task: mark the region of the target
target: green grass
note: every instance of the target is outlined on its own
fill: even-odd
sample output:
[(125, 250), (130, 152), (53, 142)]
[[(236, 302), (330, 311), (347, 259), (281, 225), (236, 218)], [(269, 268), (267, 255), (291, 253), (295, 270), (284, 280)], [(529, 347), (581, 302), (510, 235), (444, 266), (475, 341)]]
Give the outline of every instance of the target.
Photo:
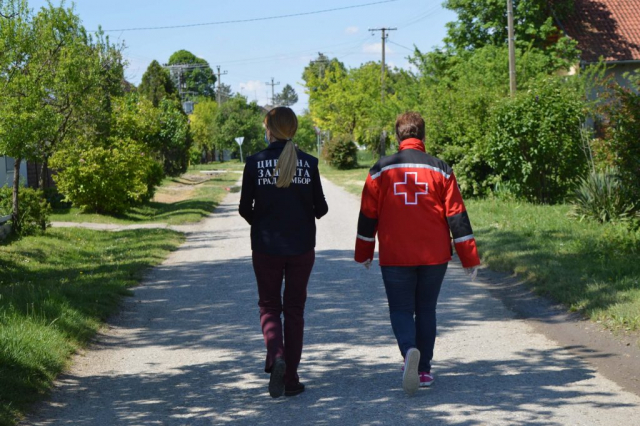
[(79, 348), (83, 347), (99, 328), (104, 320), (117, 309), (122, 296), (130, 294), (128, 288), (138, 283), (147, 268), (158, 264), (184, 240), (181, 234), (166, 230), (139, 230), (114, 233), (75, 229), (50, 229), (45, 234), (0, 244), (0, 369), (0, 425), (10, 425), (27, 410), (30, 404), (45, 396), (55, 376), (67, 366), (71, 355)]
[[(227, 193), (226, 189), (235, 185), (241, 175), (232, 171), (240, 171), (244, 166), (237, 161), (192, 166), (183, 177), (165, 179), (157, 191), (158, 195), (171, 192), (171, 187), (179, 186), (190, 187), (194, 190), (188, 199), (172, 202), (150, 202), (134, 207), (129, 211), (121, 215), (107, 215), (83, 212), (77, 208), (56, 209), (51, 217), (51, 221), (124, 224), (147, 223), (155, 222), (176, 225), (197, 222), (211, 213)], [(205, 170), (227, 170), (228, 173), (212, 176), (206, 181), (201, 183), (188, 179), (192, 176), (205, 176), (200, 172)]]
[(370, 168), (376, 162), (377, 158), (370, 151), (358, 151), (358, 160), (359, 168), (348, 170), (339, 170), (326, 164), (324, 161), (320, 161), (319, 167), (321, 176), (327, 178), (336, 184), (342, 187), (352, 194), (360, 196), (362, 192), (363, 186)]
[(610, 328), (634, 331), (640, 330), (640, 231), (633, 232), (625, 227), (608, 224), (604, 225), (589, 221), (579, 222), (566, 217), (571, 207), (566, 205), (552, 206), (488, 199), (484, 200), (468, 200), (467, 206), (483, 260), (491, 269), (517, 274), (531, 283), (535, 291), (565, 305), (572, 311), (578, 311)]
[[(493, 199), (480, 200), (467, 200), (467, 205), (483, 262), (493, 270), (517, 274), (527, 280), (535, 291), (565, 305), (571, 311), (580, 312), (594, 321), (600, 322), (610, 329), (640, 331), (640, 231), (633, 232), (622, 226), (604, 225), (588, 221), (580, 222), (566, 217), (570, 207), (566, 205), (551, 206)], [(355, 195), (360, 195), (368, 169), (338, 170), (323, 164), (321, 168), (321, 174)]]

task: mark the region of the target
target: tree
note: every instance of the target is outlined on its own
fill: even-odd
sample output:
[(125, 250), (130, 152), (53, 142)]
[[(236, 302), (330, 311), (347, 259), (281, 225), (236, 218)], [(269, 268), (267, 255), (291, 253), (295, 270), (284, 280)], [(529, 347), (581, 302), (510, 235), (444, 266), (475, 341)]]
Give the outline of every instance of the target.
[[(73, 10), (49, 5), (33, 15), (24, 0), (10, 0), (0, 3), (0, 61), (0, 142), (0, 152), (15, 158), (13, 222), (15, 228), (19, 222), (19, 171), (22, 160), (40, 161), (45, 167), (49, 158), (61, 143), (71, 137), (83, 132), (95, 133), (106, 132), (109, 119), (109, 96), (121, 89), (123, 67), (119, 50), (99, 34), (95, 41), (88, 35)], [(86, 124), (91, 123), (90, 129)]]
[(155, 60), (151, 62), (151, 63), (144, 74), (140, 86), (137, 88), (140, 93), (152, 102), (154, 107), (158, 107), (161, 101), (166, 98), (177, 100), (178, 98), (177, 88), (171, 78), (169, 71), (163, 67)]
[(232, 99), (221, 105), (216, 114), (213, 136), (213, 145), (219, 154), (219, 159), (222, 160), (222, 151), (228, 149), (238, 152), (240, 151), (234, 139), (241, 136), (245, 138), (243, 144), (243, 151), (246, 155), (264, 149), (264, 130), (262, 126), (263, 113), (259, 106), (254, 102), (248, 103), (246, 98), (241, 95), (237, 94)]
[(304, 151), (313, 155), (317, 155), (317, 136), (312, 117), (307, 113), (298, 115), (298, 128), (296, 134), (293, 139), (297, 146)]
[(227, 101), (234, 96), (233, 92), (232, 91), (231, 86), (223, 83), (220, 83), (216, 89), (216, 99), (218, 99), (218, 93), (221, 104)]
[[(507, 19), (506, 2), (502, 0), (446, 0), (443, 6), (458, 13), (458, 19), (447, 24), (447, 35), (444, 41), (448, 48), (456, 50), (473, 50), (488, 45), (504, 45), (507, 41)], [(525, 48), (529, 46), (543, 48), (550, 44), (550, 37), (558, 35), (558, 29), (554, 18), (561, 18), (570, 12), (574, 0), (556, 0), (552, 2), (545, 0), (513, 0), (514, 6), (515, 34), (518, 47)]]
[(180, 50), (171, 55), (168, 62), (169, 65), (193, 65), (196, 67), (178, 71), (172, 72), (172, 78), (176, 86), (184, 91), (189, 92), (195, 97), (206, 97), (214, 100), (216, 93), (215, 88), (215, 84), (217, 80), (209, 64), (206, 60), (197, 57), (187, 50)]
[(216, 124), (215, 122), (218, 111), (218, 104), (211, 100), (205, 100), (195, 104), (193, 115), (191, 115), (191, 127), (195, 144), (201, 153), (205, 153), (205, 158), (209, 161), (215, 148), (214, 142), (215, 128)]
[(293, 105), (298, 102), (298, 96), (297, 94), (291, 85), (287, 84), (284, 87), (281, 93), (275, 95), (274, 100), (274, 104), (277, 106), (284, 106), (289, 107)]

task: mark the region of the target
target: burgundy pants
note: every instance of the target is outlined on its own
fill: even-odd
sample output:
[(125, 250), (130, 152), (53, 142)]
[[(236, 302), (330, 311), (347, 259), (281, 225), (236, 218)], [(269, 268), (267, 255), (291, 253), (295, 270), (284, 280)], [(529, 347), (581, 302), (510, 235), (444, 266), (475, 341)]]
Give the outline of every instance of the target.
[[(265, 371), (269, 373), (277, 356), (284, 358), (286, 365), (285, 384), (292, 385), (297, 383), (299, 379), (297, 371), (300, 362), (303, 344), (304, 324), (304, 311), (307, 294), (307, 285), (315, 260), (315, 251), (312, 250), (304, 254), (296, 256), (273, 256), (253, 251), (253, 265), (258, 287), (261, 324), (267, 351)], [(284, 313), (284, 334), (281, 317)], [(281, 292), (284, 277), (284, 293)]]

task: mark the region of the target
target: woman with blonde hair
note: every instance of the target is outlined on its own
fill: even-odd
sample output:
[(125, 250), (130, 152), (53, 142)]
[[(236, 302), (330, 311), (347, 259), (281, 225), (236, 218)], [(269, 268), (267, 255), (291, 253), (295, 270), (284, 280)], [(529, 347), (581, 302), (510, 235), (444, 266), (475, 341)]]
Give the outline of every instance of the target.
[[(295, 114), (290, 108), (277, 107), (267, 113), (264, 120), (265, 138), (270, 145), (264, 150), (247, 158), (244, 170), (241, 197), (239, 209), (240, 214), (251, 226), (252, 259), (258, 287), (261, 324), (267, 351), (265, 371), (271, 374), (268, 391), (272, 397), (293, 396), (305, 391), (297, 372), (302, 353), (304, 326), (304, 311), (307, 294), (307, 285), (315, 259), (316, 221), (329, 212), (321, 185), (317, 158), (296, 149), (292, 139), (297, 130), (298, 122)], [(280, 295), (284, 278), (284, 295)], [(280, 315), (284, 313), (284, 329)]]

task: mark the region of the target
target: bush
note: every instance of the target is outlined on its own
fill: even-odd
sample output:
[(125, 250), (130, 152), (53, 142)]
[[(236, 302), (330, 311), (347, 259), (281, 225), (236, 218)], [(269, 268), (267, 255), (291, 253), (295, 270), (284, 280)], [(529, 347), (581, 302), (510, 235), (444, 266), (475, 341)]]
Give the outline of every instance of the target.
[(153, 195), (153, 191), (162, 179), (162, 168), (149, 154), (145, 146), (129, 139), (110, 140), (111, 146), (92, 145), (84, 140), (55, 152), (50, 165), (58, 170), (55, 180), (60, 192), (65, 195), (66, 200), (85, 210), (103, 213), (120, 213), (127, 210), (131, 205), (148, 199)]
[[(20, 231), (20, 235), (31, 235), (44, 230), (50, 226), (50, 222), (51, 206), (44, 196), (42, 191), (29, 188), (20, 188), (19, 195), (19, 219), (18, 228)], [(0, 187), (0, 215), (11, 214), (13, 202), (13, 188), (9, 187)]]
[(603, 125), (603, 138), (597, 139), (593, 142), (593, 146), (595, 161), (599, 168), (614, 167), (618, 170), (620, 178), (625, 188), (629, 193), (625, 196), (630, 200), (640, 200), (640, 94), (614, 83), (608, 90), (602, 93), (604, 103), (600, 107), (600, 119)]
[(203, 159), (203, 153), (200, 148), (196, 147), (197, 146), (192, 146), (189, 150), (189, 161), (190, 165), (194, 165), (201, 164)]
[(356, 145), (349, 136), (336, 136), (323, 146), (323, 157), (330, 165), (339, 169), (351, 169), (358, 166), (357, 157), (358, 149)]
[(604, 172), (598, 172), (590, 173), (587, 177), (580, 180), (574, 196), (573, 205), (572, 216), (582, 219), (588, 218), (596, 220), (602, 223), (609, 222), (629, 221), (633, 216), (634, 205), (625, 200), (625, 190), (617, 172), (611, 169)]
[(516, 196), (543, 203), (555, 203), (563, 200), (586, 169), (587, 163), (583, 150), (581, 126), (585, 116), (585, 103), (584, 94), (579, 85), (558, 77), (547, 77), (533, 84), (530, 90), (519, 93), (515, 98), (502, 100), (492, 111), (491, 128), (487, 148), (487, 160), (494, 170), (496, 181), (508, 182)]

